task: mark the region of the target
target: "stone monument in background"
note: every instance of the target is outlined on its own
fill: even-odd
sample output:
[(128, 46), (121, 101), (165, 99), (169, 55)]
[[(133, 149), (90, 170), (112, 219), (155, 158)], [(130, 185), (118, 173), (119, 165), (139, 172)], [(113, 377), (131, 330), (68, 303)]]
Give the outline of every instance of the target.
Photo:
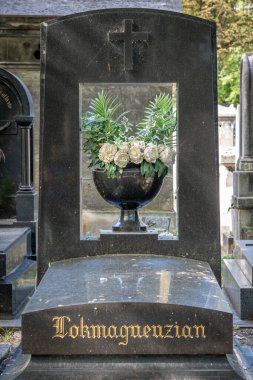
[(241, 66), (241, 82), (240, 105), (240, 124), (239, 147), (239, 158), (237, 164), (237, 169), (233, 175), (233, 197), (232, 201), (233, 217), (233, 232), (235, 240), (242, 239), (250, 239), (253, 235), (253, 83), (253, 53), (248, 53), (243, 56)]
[[(15, 317), (34, 290), (36, 265), (34, 260), (36, 247), (37, 211), (37, 194), (34, 190), (33, 185), (33, 105), (30, 93), (26, 86), (18, 77), (4, 69), (0, 69), (0, 145), (5, 154), (5, 161), (0, 164), (0, 191), (1, 195), (0, 206), (0, 217), (1, 221), (0, 238), (0, 319), (7, 319)], [(4, 220), (14, 216), (16, 219)], [(13, 204), (8, 200), (12, 199)]]
[(253, 220), (253, 53), (247, 53), (243, 55), (241, 63), (241, 83), (240, 106), (240, 134), (239, 139), (240, 153), (236, 171), (233, 174), (233, 196), (232, 201), (233, 223), (233, 231), (235, 243), (235, 247), (232, 254), (233, 259), (225, 260), (225, 266), (224, 287), (232, 302), (240, 318), (253, 320)]

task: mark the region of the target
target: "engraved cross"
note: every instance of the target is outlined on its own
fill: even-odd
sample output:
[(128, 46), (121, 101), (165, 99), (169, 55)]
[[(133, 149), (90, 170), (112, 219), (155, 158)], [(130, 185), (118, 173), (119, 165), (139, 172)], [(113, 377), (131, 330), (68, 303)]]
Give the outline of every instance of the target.
[(124, 64), (125, 70), (132, 70), (133, 68), (133, 42), (140, 41), (147, 41), (149, 36), (149, 32), (133, 32), (132, 27), (133, 29), (133, 20), (131, 19), (125, 19), (124, 21), (123, 19), (124, 31), (122, 32), (109, 32), (109, 41), (123, 41), (124, 45)]

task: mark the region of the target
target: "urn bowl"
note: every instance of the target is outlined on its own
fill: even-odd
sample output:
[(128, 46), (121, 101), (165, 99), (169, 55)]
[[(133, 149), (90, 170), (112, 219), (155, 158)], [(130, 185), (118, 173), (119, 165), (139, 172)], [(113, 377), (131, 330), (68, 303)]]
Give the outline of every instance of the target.
[(146, 231), (147, 227), (140, 219), (138, 213), (138, 209), (148, 204), (155, 198), (159, 191), (163, 182), (163, 177), (158, 177), (157, 173), (154, 176), (146, 178), (142, 176), (139, 167), (124, 168), (122, 174), (118, 173), (115, 178), (108, 178), (107, 173), (101, 169), (93, 169), (93, 177), (94, 183), (99, 193), (105, 201), (121, 210), (121, 215), (119, 221), (113, 225), (113, 231), (128, 232)]

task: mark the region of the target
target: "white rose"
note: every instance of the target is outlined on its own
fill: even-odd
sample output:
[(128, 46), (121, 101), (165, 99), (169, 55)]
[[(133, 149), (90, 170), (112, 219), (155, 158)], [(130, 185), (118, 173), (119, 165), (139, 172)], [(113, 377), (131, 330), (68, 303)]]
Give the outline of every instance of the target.
[(159, 156), (158, 149), (157, 145), (153, 144), (154, 143), (149, 143), (145, 149), (144, 152), (144, 158), (147, 162), (154, 163), (155, 163)]
[(128, 153), (129, 151), (129, 144), (126, 142), (125, 142), (121, 144), (119, 149), (120, 151)]
[(160, 154), (168, 147), (164, 144), (159, 144), (158, 146), (158, 150), (159, 154)]
[(175, 156), (175, 152), (168, 147), (165, 147), (161, 152), (159, 155), (159, 159), (168, 167), (170, 165), (174, 163)]
[(144, 151), (145, 147), (145, 142), (141, 140), (136, 140), (131, 143), (131, 147), (134, 147), (139, 149), (143, 151)]
[(122, 168), (125, 168), (127, 165), (129, 161), (129, 157), (128, 153), (124, 152), (126, 151), (119, 150), (116, 154), (114, 158), (114, 163), (118, 166)]
[(132, 145), (129, 150), (130, 161), (135, 164), (140, 164), (143, 160), (143, 154), (140, 148), (137, 147)]
[(117, 153), (117, 147), (113, 144), (106, 143), (104, 144), (103, 144), (99, 151), (99, 159), (105, 163), (109, 163), (113, 161), (116, 153)]

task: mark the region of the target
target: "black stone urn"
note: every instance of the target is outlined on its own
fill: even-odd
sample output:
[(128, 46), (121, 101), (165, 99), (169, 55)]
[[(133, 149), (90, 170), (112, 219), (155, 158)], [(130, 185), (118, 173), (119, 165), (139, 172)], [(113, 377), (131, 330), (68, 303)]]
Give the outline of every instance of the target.
[(146, 178), (141, 175), (140, 169), (137, 165), (136, 167), (125, 168), (122, 174), (117, 174), (115, 178), (108, 178), (107, 173), (101, 169), (94, 169), (92, 173), (95, 185), (99, 193), (105, 201), (121, 210), (121, 214), (119, 219), (112, 227), (112, 231), (125, 232), (136, 232), (147, 231), (147, 227), (141, 220), (138, 214), (138, 209), (148, 204), (155, 198), (159, 191), (163, 182), (163, 177), (154, 176)]

